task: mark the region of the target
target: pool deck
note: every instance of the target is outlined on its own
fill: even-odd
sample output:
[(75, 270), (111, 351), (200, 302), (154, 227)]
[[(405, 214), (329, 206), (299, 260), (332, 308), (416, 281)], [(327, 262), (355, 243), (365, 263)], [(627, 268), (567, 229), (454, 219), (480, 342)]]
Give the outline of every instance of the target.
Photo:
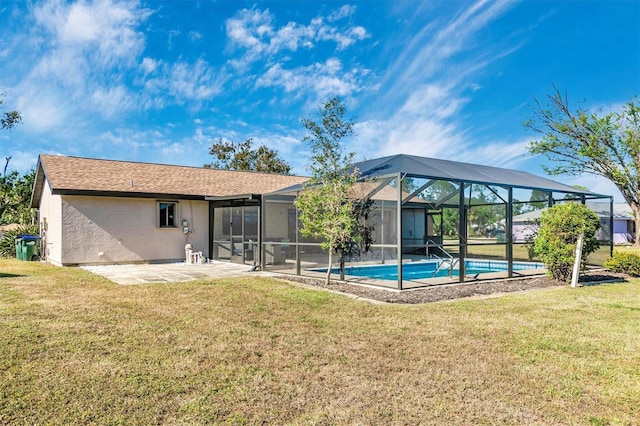
[[(123, 285), (177, 282), (244, 276), (248, 275), (279, 276), (284, 278), (288, 275), (295, 275), (292, 270), (286, 271), (282, 270), (259, 272), (251, 272), (251, 265), (238, 264), (227, 262), (216, 261), (206, 264), (187, 264), (183, 262), (171, 263), (146, 264), (107, 265), (85, 266), (81, 268), (104, 277), (115, 283)], [(462, 284), (457, 276), (409, 280), (404, 280), (402, 290), (407, 290), (423, 288), (431, 286), (454, 285)], [(346, 281), (358, 285), (363, 285), (391, 291), (398, 291), (397, 281), (346, 275)], [(501, 279), (509, 279), (506, 272), (495, 272), (476, 275), (468, 275), (465, 283), (470, 283)], [(546, 269), (535, 269), (514, 271), (512, 279), (545, 274)], [(306, 269), (303, 275), (320, 279), (324, 279), (326, 275), (324, 272), (313, 272)], [(331, 274), (334, 281), (339, 278), (339, 274)]]
[(247, 265), (215, 261), (207, 264), (187, 264), (183, 262), (171, 263), (141, 264), (105, 265), (87, 266), (82, 266), (83, 269), (104, 277), (115, 283), (123, 285), (154, 283), (183, 282), (197, 280), (242, 276), (248, 274), (252, 267)]

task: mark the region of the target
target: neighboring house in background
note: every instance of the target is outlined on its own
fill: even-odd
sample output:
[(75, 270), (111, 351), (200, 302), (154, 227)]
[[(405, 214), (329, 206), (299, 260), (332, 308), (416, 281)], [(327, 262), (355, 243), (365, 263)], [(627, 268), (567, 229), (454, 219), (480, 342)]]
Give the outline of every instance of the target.
[(529, 237), (535, 233), (536, 229), (535, 221), (539, 219), (541, 212), (545, 209), (540, 209), (518, 215), (513, 217), (512, 221), (513, 237), (513, 241), (519, 243), (526, 242)]
[(38, 208), (46, 260), (56, 265), (150, 262), (185, 260), (185, 244), (190, 244), (206, 258), (210, 258), (211, 208), (215, 202), (224, 203), (225, 197), (249, 201), (258, 199), (261, 194), (268, 193), (306, 181), (303, 177), (178, 166), (45, 155), (41, 155), (38, 161), (31, 206)]
[[(629, 244), (634, 242), (636, 237), (635, 222), (635, 218), (629, 205), (625, 203), (613, 203), (613, 240), (614, 244)], [(610, 207), (609, 203), (601, 202), (591, 202), (586, 204), (599, 215), (602, 227), (608, 222)], [(600, 229), (596, 236), (602, 234), (602, 229)]]
[[(613, 208), (613, 240), (614, 244), (629, 244), (635, 242), (635, 218), (629, 206), (625, 203), (614, 203)], [(515, 242), (524, 242), (535, 230), (534, 220), (539, 219), (541, 212), (545, 209), (540, 209), (513, 217), (513, 237)], [(588, 202), (587, 206), (599, 216), (601, 221), (601, 227), (596, 234), (596, 238), (603, 241), (608, 233), (608, 224), (610, 211), (610, 204), (606, 202)]]

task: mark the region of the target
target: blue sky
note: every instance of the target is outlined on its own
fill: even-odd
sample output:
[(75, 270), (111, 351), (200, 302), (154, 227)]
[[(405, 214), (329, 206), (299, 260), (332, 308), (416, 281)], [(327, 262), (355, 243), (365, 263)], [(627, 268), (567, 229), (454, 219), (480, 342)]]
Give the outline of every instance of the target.
[[(556, 1), (335, 1), (128, 1), (104, 0), (69, 2), (58, 0), (33, 1), (1, 0), (0, 7), (0, 93), (4, 93), (5, 109), (20, 109), (25, 123), (13, 132), (0, 132), (3, 157), (12, 156), (11, 168), (25, 171), (34, 166), (40, 153), (200, 166), (212, 160), (207, 148), (220, 138), (241, 142), (250, 137), (278, 151), (292, 165), (296, 174), (307, 174), (308, 149), (301, 141), (305, 133), (299, 119), (317, 114), (317, 106), (334, 94), (342, 97), (358, 123), (358, 136), (347, 145), (361, 159), (404, 153), (526, 170), (541, 175), (543, 159), (529, 157), (525, 147), (534, 136), (521, 125), (531, 114), (531, 104), (551, 92), (554, 84), (588, 109), (618, 109), (640, 91), (640, 0)], [(612, 186), (596, 178), (556, 177), (569, 184), (579, 183), (596, 192), (614, 193)]]

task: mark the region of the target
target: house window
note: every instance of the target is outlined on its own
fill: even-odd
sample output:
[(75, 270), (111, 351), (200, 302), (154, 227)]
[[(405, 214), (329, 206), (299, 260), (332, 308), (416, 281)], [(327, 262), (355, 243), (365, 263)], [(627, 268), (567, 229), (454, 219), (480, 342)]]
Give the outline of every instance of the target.
[(178, 203), (174, 202), (158, 202), (158, 227), (163, 228), (176, 228), (178, 225)]

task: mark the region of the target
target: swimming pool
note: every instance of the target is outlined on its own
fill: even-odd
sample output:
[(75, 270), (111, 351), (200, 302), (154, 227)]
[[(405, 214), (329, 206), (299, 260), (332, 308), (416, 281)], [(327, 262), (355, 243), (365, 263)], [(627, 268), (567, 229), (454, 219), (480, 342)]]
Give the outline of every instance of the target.
[[(459, 276), (459, 269), (456, 263), (452, 270), (447, 260), (441, 266), (442, 260), (427, 260), (404, 263), (402, 267), (403, 280), (429, 279), (427, 278), (454, 276)], [(386, 264), (384, 265), (367, 265), (351, 266), (345, 267), (345, 275), (397, 281), (398, 277), (397, 272), (397, 264)], [(509, 264), (505, 261), (469, 259), (465, 261), (466, 275), (472, 275), (495, 272), (506, 272)], [(522, 270), (539, 269), (544, 268), (544, 264), (533, 262), (513, 262), (513, 271)], [(311, 271), (320, 272), (326, 272), (328, 268), (315, 268)], [(331, 271), (336, 274), (340, 272), (338, 267), (334, 267)]]

